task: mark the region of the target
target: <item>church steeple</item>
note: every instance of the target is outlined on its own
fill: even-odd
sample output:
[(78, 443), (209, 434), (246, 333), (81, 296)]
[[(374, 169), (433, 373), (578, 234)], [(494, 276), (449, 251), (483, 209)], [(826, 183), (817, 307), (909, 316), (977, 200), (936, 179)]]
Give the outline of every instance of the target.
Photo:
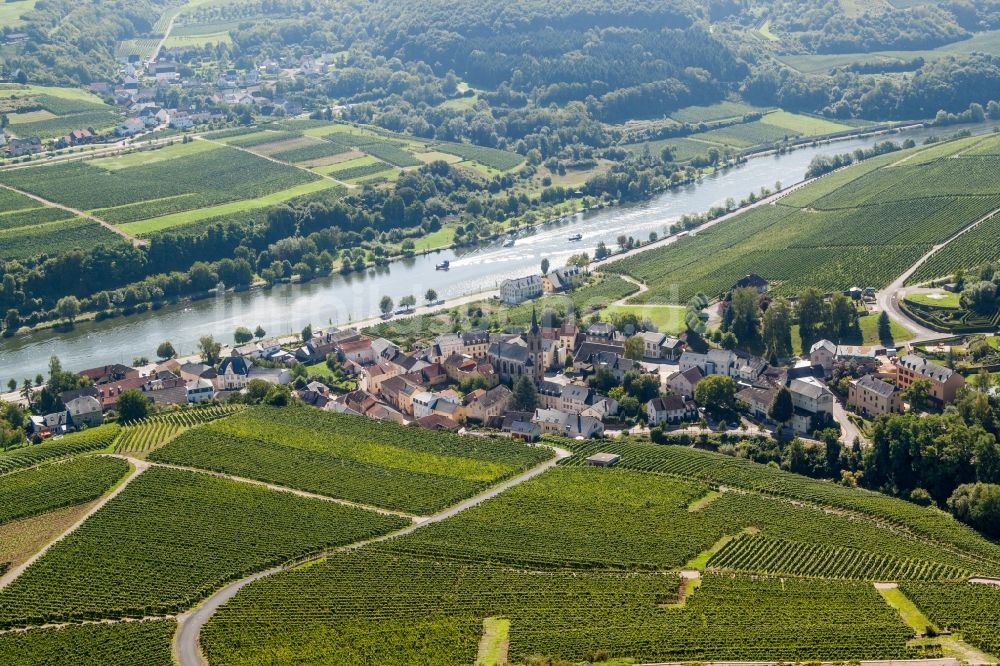
[(540, 331), (538, 324), (536, 309), (533, 304), (532, 310), (531, 327), (529, 332), (533, 336), (539, 335)]

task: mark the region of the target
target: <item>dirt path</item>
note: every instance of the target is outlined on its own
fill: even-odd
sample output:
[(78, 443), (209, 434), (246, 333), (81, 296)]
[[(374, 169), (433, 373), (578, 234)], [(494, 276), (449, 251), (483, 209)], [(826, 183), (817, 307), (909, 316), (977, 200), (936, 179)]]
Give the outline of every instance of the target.
[(148, 244), (148, 241), (141, 240), (128, 234), (122, 230), (102, 219), (83, 211), (50, 201), (41, 197), (5, 184), (0, 183), (0, 188), (8, 190), (24, 196), (36, 201), (47, 207), (59, 209), (77, 216), (96, 222), (106, 229), (117, 235), (127, 240), (134, 246), (143, 246)]
[(74, 532), (110, 501), (120, 494), (131, 482), (150, 466), (145, 462), (136, 460), (132, 464), (134, 468), (125, 479), (118, 484), (113, 490), (91, 506), (92, 507), (69, 528), (20, 565), (12, 568), (0, 577), (0, 591), (16, 579), (29, 567), (40, 558), (54, 545)]
[(996, 209), (971, 223), (944, 241), (934, 246), (898, 277), (888, 287), (877, 293), (877, 302), (880, 310), (888, 313), (891, 318), (915, 335), (908, 343), (916, 343), (943, 338), (950, 337), (947, 333), (942, 333), (929, 328), (912, 319), (902, 310), (901, 303), (908, 291), (905, 284), (920, 267), (941, 250), (957, 239), (1000, 213), (1000, 209)]
[(278, 485), (258, 480), (194, 467), (140, 460), (124, 454), (100, 454), (125, 460), (135, 466), (142, 464), (147, 466), (207, 475), (240, 483), (258, 486), (270, 490), (295, 495), (300, 497), (334, 503), (386, 515), (402, 517), (417, 523), (427, 520), (427, 517), (399, 512), (384, 508), (353, 502), (346, 500), (300, 490), (286, 486)]
[(462, 502), (429, 517), (424, 521), (391, 533), (279, 566), (231, 583), (214, 593), (194, 609), (178, 616), (179, 627), (174, 639), (174, 657), (181, 666), (206, 666), (207, 662), (201, 654), (199, 639), (201, 629), (218, 609), (249, 584), (261, 579), (307, 563), (323, 559), (333, 554), (349, 552), (371, 545), (410, 534), (425, 526), (441, 522), (497, 496), (510, 489), (541, 474), (555, 466), (559, 461), (570, 456), (570, 452), (554, 447), (555, 457), (525, 472)]
[(156, 63), (160, 52), (164, 46), (165, 43), (170, 36), (174, 27), (176, 19), (183, 9), (183, 8), (173, 15), (170, 20), (162, 38), (158, 43), (147, 62), (150, 64)]
[(246, 148), (221, 142), (201, 136), (195, 136), (192, 138), (221, 146), (238, 150), (272, 162), (278, 164), (295, 168), (315, 176), (318, 175), (328, 180), (348, 189), (357, 189), (358, 185), (341, 181), (325, 174), (320, 174), (304, 166), (286, 162), (264, 154), (256, 152)]

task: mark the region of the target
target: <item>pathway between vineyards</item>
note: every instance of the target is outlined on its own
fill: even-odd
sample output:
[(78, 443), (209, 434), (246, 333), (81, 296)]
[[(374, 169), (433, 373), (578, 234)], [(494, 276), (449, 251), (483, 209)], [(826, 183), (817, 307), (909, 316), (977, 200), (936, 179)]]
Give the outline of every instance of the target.
[(129, 475), (112, 490), (98, 501), (75, 523), (67, 530), (50, 542), (31, 557), (21, 564), (12, 568), (0, 577), (0, 591), (16, 579), (29, 567), (40, 558), (54, 545), (74, 532), (90, 518), (121, 492), (136, 478), (151, 465), (143, 461), (133, 459), (129, 461), (133, 468)]
[(361, 509), (384, 515), (391, 515), (405, 518), (416, 523), (423, 522), (429, 518), (374, 506), (359, 503), (300, 490), (286, 486), (272, 484), (264, 481), (194, 467), (142, 460), (123, 454), (101, 454), (106, 456), (122, 459), (134, 465), (144, 465), (148, 467), (156, 467), (208, 475), (233, 481), (262, 487), (273, 491), (282, 492), (305, 498), (325, 501)]
[(106, 229), (130, 242), (135, 247), (148, 245), (148, 241), (143, 240), (130, 235), (121, 229), (100, 218), (86, 212), (47, 200), (41, 197), (5, 184), (0, 184), (0, 188), (8, 190), (29, 198), (38, 202), (47, 207), (59, 209), (76, 216), (96, 222)]
[(181, 666), (206, 666), (207, 662), (201, 654), (199, 643), (200, 631), (217, 610), (247, 585), (261, 579), (296, 567), (306, 563), (320, 560), (334, 554), (348, 552), (409, 534), (425, 526), (444, 521), (499, 495), (508, 490), (545, 472), (572, 455), (569, 451), (555, 447), (551, 447), (555, 452), (555, 457), (525, 472), (464, 501), (402, 529), (385, 535), (339, 548), (273, 568), (231, 583), (203, 601), (198, 607), (177, 617), (179, 626), (174, 639), (174, 654)]

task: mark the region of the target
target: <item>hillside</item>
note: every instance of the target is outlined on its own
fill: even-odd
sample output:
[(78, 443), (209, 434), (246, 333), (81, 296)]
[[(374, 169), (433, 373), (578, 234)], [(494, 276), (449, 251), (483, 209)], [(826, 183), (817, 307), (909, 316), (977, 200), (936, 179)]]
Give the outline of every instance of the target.
[[(856, 287), (885, 287), (933, 247), (1000, 207), (1000, 155), (995, 154), (999, 139), (991, 137), (974, 137), (883, 155), (830, 174), (771, 203), (763, 205), (672, 243), (606, 266), (604, 271), (629, 275), (648, 284), (650, 289), (633, 300), (651, 303), (685, 303), (699, 291), (715, 298), (748, 273), (756, 273), (770, 281), (774, 293), (791, 296), (810, 286), (826, 292)], [(959, 267), (972, 267), (997, 258), (983, 240), (986, 229), (962, 237), (954, 252), (949, 247), (922, 270), (928, 277), (945, 275)]]

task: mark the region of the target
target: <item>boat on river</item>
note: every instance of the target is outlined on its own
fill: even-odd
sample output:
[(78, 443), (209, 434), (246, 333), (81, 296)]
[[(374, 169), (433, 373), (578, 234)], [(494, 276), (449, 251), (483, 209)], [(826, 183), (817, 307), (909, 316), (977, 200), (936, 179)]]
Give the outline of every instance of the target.
[(570, 241), (581, 241), (583, 237), (582, 238), (582, 234), (577, 233), (568, 237), (569, 242)]
[(446, 271), (450, 269), (450, 262), (447, 260), (441, 262), (436, 265), (436, 270), (442, 270)]

